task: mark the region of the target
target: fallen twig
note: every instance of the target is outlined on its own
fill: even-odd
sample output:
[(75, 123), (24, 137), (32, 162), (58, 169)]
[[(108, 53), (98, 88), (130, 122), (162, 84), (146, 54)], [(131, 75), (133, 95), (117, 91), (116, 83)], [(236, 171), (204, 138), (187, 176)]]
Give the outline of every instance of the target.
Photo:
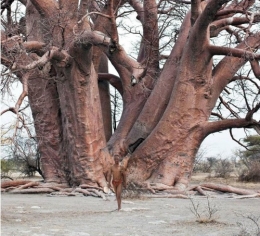
[(35, 194), (48, 193), (52, 193), (53, 191), (53, 189), (47, 188), (29, 188), (25, 189), (15, 189), (9, 192), (16, 194)]
[(176, 198), (187, 199), (190, 198), (186, 195), (182, 194), (165, 194), (155, 195), (157, 194), (153, 195), (154, 194), (149, 195), (145, 194), (147, 195), (143, 195), (144, 197), (151, 198)]

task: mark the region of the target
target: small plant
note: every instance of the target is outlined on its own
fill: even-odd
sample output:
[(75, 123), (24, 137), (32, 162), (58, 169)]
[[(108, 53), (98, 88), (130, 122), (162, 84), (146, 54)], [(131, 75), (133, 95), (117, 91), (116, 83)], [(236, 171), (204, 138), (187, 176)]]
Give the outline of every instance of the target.
[(241, 216), (246, 220), (243, 220), (243, 223), (239, 222), (237, 222), (238, 227), (239, 225), (240, 231), (237, 235), (234, 236), (260, 236), (260, 216), (256, 216), (249, 214), (251, 215), (243, 216), (245, 215)]
[(216, 206), (212, 206), (209, 200), (209, 198), (207, 195), (207, 204), (202, 211), (198, 208), (200, 208), (200, 204), (197, 202), (196, 204), (192, 198), (189, 198), (191, 202), (192, 206), (193, 207), (190, 207), (191, 212), (194, 214), (197, 219), (196, 221), (199, 223), (215, 223), (216, 221), (213, 217), (218, 210), (217, 210)]
[(140, 191), (130, 190), (123, 190), (122, 194), (122, 198), (125, 199), (140, 199), (138, 200), (142, 199), (142, 193), (141, 195)]
[(137, 199), (141, 200), (144, 199), (143, 194), (144, 193), (141, 188), (142, 187), (138, 186), (135, 184), (131, 182), (127, 185), (127, 188), (123, 190), (122, 194), (122, 198), (127, 199)]

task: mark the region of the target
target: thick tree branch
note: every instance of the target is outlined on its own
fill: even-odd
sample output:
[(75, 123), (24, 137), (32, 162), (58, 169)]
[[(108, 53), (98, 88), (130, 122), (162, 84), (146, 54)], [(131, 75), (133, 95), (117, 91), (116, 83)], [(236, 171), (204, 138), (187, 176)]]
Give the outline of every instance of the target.
[(2, 40), (1, 42), (1, 46), (2, 50), (6, 53), (10, 53), (14, 52), (15, 53), (23, 49), (28, 53), (29, 52), (42, 53), (42, 51), (46, 45), (47, 44), (37, 41), (33, 41), (23, 42), (22, 37), (18, 36), (14, 36), (10, 38), (9, 38), (6, 40)]
[(116, 88), (121, 95), (122, 97), (123, 93), (123, 90), (122, 83), (119, 77), (115, 75), (107, 73), (98, 73), (98, 78), (102, 80), (106, 80), (109, 81), (110, 84), (115, 88)]
[(217, 29), (220, 28), (231, 25), (235, 26), (244, 24), (252, 22), (250, 24), (260, 22), (260, 14), (254, 14), (256, 15), (252, 15), (252, 19), (251, 19), (247, 17), (232, 17), (226, 18), (219, 20), (213, 22), (210, 26), (210, 27), (212, 31)]
[(92, 45), (103, 47), (103, 49), (104, 51), (111, 46), (112, 48), (109, 50), (114, 50), (111, 38), (101, 32), (97, 31), (85, 30), (82, 34), (78, 35), (78, 36), (75, 40), (75, 44), (81, 44), (85, 46), (86, 47), (88, 47)]
[(243, 40), (241, 36), (241, 35), (238, 34), (240, 33), (234, 30), (230, 27), (228, 26), (229, 27), (225, 27), (225, 29), (230, 35), (234, 35), (238, 43), (241, 43)]
[(18, 0), (24, 5), (28, 4), (27, 3), (27, 0)]
[(41, 42), (35, 41), (30, 41), (28, 42), (24, 42), (22, 45), (27, 52), (30, 52), (41, 53), (41, 50), (44, 49), (45, 45), (46, 47), (46, 44)]
[(201, 13), (201, 0), (191, 0), (191, 25), (192, 27)]
[(219, 18), (217, 17), (221, 17), (225, 16), (224, 17), (237, 14), (238, 13), (242, 13), (246, 12), (242, 9), (230, 8), (232, 9), (224, 9), (217, 12), (216, 17)]
[(140, 48), (141, 54), (138, 59), (141, 63), (145, 64), (148, 69), (149, 67), (148, 75), (149, 73), (152, 78), (156, 78), (156, 73), (158, 72), (159, 66), (159, 39), (158, 22), (157, 9), (157, 5), (155, 0), (144, 0), (144, 15), (143, 32), (143, 36), (142, 43)]
[(256, 78), (260, 79), (260, 66), (258, 61), (256, 60), (252, 60), (250, 61), (251, 67)]
[(207, 122), (206, 126), (205, 124), (204, 127), (205, 133), (205, 137), (210, 134), (228, 129), (233, 128), (252, 128), (255, 126), (260, 126), (260, 123), (254, 120), (238, 119), (228, 119), (219, 121), (211, 122)]
[(116, 9), (114, 2), (114, 0), (110, 0), (109, 2), (108, 0), (108, 6), (110, 18), (111, 24), (111, 29), (110, 36), (112, 40), (112, 41), (114, 44), (118, 44), (119, 43), (118, 39), (119, 40), (117, 29), (116, 18), (115, 16), (118, 9)]
[(59, 8), (57, 1), (53, 0), (30, 0), (30, 1), (35, 7), (39, 13), (40, 15), (48, 17), (52, 17), (56, 15), (57, 11)]
[(243, 58), (247, 60), (259, 60), (260, 58), (260, 54), (257, 54), (250, 51), (238, 48), (231, 48), (218, 46), (210, 45), (209, 47), (209, 51), (210, 51), (212, 55), (224, 55), (236, 57)]
[(1, 114), (2, 115), (8, 111), (10, 111), (17, 115), (17, 118), (15, 127), (13, 137), (15, 137), (19, 124), (19, 122), (22, 122), (22, 125), (26, 130), (29, 136), (30, 137), (32, 138), (33, 137), (29, 129), (25, 123), (25, 120), (19, 112), (23, 110), (22, 109), (20, 110), (21, 105), (24, 100), (25, 97), (28, 96), (28, 81), (30, 77), (30, 72), (24, 74), (21, 80), (22, 82), (23, 88), (22, 92), (19, 97), (14, 107), (10, 107), (2, 111)]
[(11, 107), (6, 109), (1, 112), (1, 115), (7, 112), (7, 111), (11, 111), (16, 114), (18, 114), (18, 112), (22, 103), (24, 99), (28, 94), (28, 82), (30, 73), (25, 73), (22, 78), (22, 83), (23, 87), (22, 92), (19, 97), (14, 107)]
[(111, 19), (111, 16), (100, 12), (90, 12), (86, 14), (78, 21), (78, 24), (81, 24), (85, 19), (86, 18), (89, 16), (94, 15), (98, 15), (106, 18)]
[[(189, 40), (191, 43), (189, 44), (189, 48), (187, 51), (187, 56), (188, 58), (191, 52), (194, 56), (194, 58), (201, 56), (202, 51), (203, 52), (205, 61), (206, 61), (210, 62), (211, 56), (206, 47), (208, 46), (209, 42), (209, 38), (210, 36), (208, 31), (208, 27), (210, 24), (214, 19), (217, 12), (222, 6), (222, 4), (223, 4), (229, 1), (230, 0), (211, 0), (209, 1), (205, 1), (201, 2), (200, 7), (202, 12), (198, 17), (191, 30)], [(195, 6), (197, 6), (198, 2), (194, 2)]]
[[(245, 0), (238, 2), (239, 1), (234, 1), (228, 6), (224, 9), (219, 11), (216, 16), (219, 17), (217, 18), (228, 17), (234, 15), (238, 13), (245, 13), (253, 4), (254, 6), (255, 0)], [(249, 14), (250, 14), (250, 12), (246, 13)]]
[(144, 11), (143, 6), (139, 0), (129, 0), (129, 3), (133, 8), (136, 12), (137, 13), (137, 17), (136, 17), (143, 25), (144, 21)]
[[(76, 43), (82, 43), (83, 45), (90, 46), (91, 44), (97, 46), (101, 47), (104, 52), (111, 61), (114, 66), (117, 70), (119, 74), (123, 84), (127, 85), (128, 84), (130, 85), (133, 78), (136, 80), (136, 84), (140, 78), (142, 78), (143, 75), (145, 70), (143, 66), (127, 55), (124, 49), (119, 45), (115, 45), (109, 37), (102, 33), (97, 31), (86, 31), (77, 39)], [(126, 74), (123, 72), (127, 71), (127, 73)]]
[[(82, 19), (82, 18), (86, 13), (89, 8), (92, 8), (94, 3), (91, 3), (89, 7), (89, 1), (87, 0), (81, 0), (80, 3), (78, 13), (78, 20)], [(90, 11), (92, 11), (91, 9)], [(95, 10), (96, 12), (96, 9)]]
[(199, 32), (203, 34), (203, 38), (208, 28), (208, 27), (213, 20), (214, 20), (215, 16), (220, 8), (221, 8), (223, 4), (228, 2), (231, 0), (212, 0), (208, 2), (205, 8), (196, 22), (197, 26), (196, 27), (197, 32)]
[(21, 95), (20, 95), (16, 104), (15, 107), (16, 112), (18, 112), (18, 110), (19, 110), (22, 103), (25, 97), (28, 96), (28, 85), (29, 73), (26, 73), (22, 78), (22, 83), (23, 87)]
[[(246, 61), (243, 57), (236, 57), (226, 56), (226, 57), (222, 59), (214, 69), (213, 72), (214, 82), (213, 97), (215, 97), (212, 101), (212, 108), (214, 105), (214, 99), (218, 98), (220, 93), (225, 87), (232, 79), (234, 75), (239, 68), (246, 63), (247, 59)], [(236, 47), (236, 49), (240, 49), (237, 51), (239, 55), (244, 54), (240, 51), (241, 49), (243, 53), (245, 49), (249, 48), (252, 50), (254, 50), (259, 47), (260, 41), (260, 39), (259, 34), (252, 34), (252, 35), (248, 37), (241, 43)], [(232, 65), (232, 67), (229, 66)]]
[(63, 10), (62, 11), (72, 15), (73, 13), (75, 16), (75, 12), (77, 12), (78, 4), (79, 4), (79, 0), (60, 0), (58, 1), (59, 3), (59, 9)]
[(62, 67), (64, 67), (68, 65), (70, 61), (70, 56), (65, 51), (61, 51), (57, 48), (56, 47), (52, 47), (52, 49), (45, 53), (40, 59), (29, 64), (25, 66), (16, 64), (15, 62), (11, 69), (15, 70), (18, 69), (29, 70), (33, 69), (37, 67), (43, 67), (47, 62), (51, 61), (51, 60), (55, 62), (57, 66)]

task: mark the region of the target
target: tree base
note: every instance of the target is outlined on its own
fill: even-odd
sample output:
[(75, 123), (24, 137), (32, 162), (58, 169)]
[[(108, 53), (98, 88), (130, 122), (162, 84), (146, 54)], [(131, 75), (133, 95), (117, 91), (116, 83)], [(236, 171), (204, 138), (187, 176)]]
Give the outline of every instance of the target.
[[(139, 184), (130, 183), (128, 186), (127, 191), (133, 191), (137, 192), (139, 196), (162, 198), (189, 198), (193, 195), (211, 196), (210, 193), (214, 193), (214, 196), (225, 193), (234, 193), (230, 196), (237, 199), (248, 198), (253, 198), (260, 197), (260, 190), (251, 190), (240, 188), (233, 187), (228, 185), (209, 183), (205, 183), (200, 185), (192, 186), (188, 188), (183, 189), (183, 186), (169, 186), (159, 183), (155, 184), (145, 183), (137, 183)], [(1, 183), (1, 192), (6, 192), (16, 194), (41, 194), (46, 193), (50, 196), (77, 196), (78, 194), (82, 194), (85, 196), (101, 197), (102, 199), (107, 200), (107, 189), (94, 186), (86, 185), (81, 185), (77, 187), (71, 188), (64, 184), (50, 183), (45, 183), (36, 181), (18, 180), (12, 181), (5, 181)]]

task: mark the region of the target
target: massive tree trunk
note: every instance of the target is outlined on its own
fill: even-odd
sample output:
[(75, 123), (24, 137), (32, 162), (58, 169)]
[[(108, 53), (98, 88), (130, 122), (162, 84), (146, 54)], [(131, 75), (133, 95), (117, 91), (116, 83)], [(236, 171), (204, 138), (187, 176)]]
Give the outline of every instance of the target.
[[(239, 3), (227, 0), (191, 1), (191, 9), (184, 18), (177, 39), (163, 68), (159, 69), (160, 55), (160, 38), (165, 33), (158, 21), (158, 14), (164, 14), (173, 9), (159, 6), (152, 0), (145, 0), (143, 4), (137, 1), (128, 1), (132, 8), (136, 11), (143, 31), (137, 60), (129, 56), (120, 44), (116, 19), (120, 8), (125, 2), (112, 0), (103, 5), (83, 0), (77, 1), (28, 0), (26, 7), (26, 32), (25, 42), (21, 42), (21, 38), (13, 37), (3, 40), (4, 65), (8, 67), (25, 83), (24, 75), (29, 75), (28, 84), (28, 95), (35, 124), (36, 136), (41, 157), (41, 166), (45, 182), (65, 183), (71, 186), (76, 186), (81, 184), (96, 185), (103, 187), (107, 186), (106, 174), (113, 161), (112, 156), (117, 154), (124, 158), (128, 174), (128, 181), (152, 183), (159, 183), (184, 189), (189, 183), (196, 154), (203, 140), (211, 133), (231, 128), (259, 127), (259, 123), (253, 119), (253, 115), (259, 109), (260, 105), (247, 106), (248, 112), (243, 119), (230, 110), (235, 119), (225, 119), (218, 113), (219, 121), (209, 122), (209, 118), (220, 95), (230, 81), (234, 81), (236, 72), (249, 60), (255, 77), (259, 77), (259, 54), (253, 53), (260, 45), (259, 33), (245, 33), (244, 40), (237, 34), (237, 46), (233, 48), (213, 46), (209, 39), (224, 29), (228, 32), (236, 35), (227, 25), (259, 22), (259, 16), (249, 13), (250, 17), (233, 18), (235, 12), (244, 13), (253, 5), (255, 1), (243, 1)], [(111, 113), (109, 93), (109, 83), (119, 90), (123, 99), (123, 113), (116, 131), (111, 134)], [(21, 51), (23, 60), (13, 59), (12, 54), (16, 51), (10, 48), (10, 41)], [(119, 76), (108, 74), (107, 59), (113, 64)], [(224, 55), (220, 62), (213, 64), (214, 55)], [(15, 107), (15, 113), (19, 113), (19, 107)]]
[[(30, 101), (34, 119), (35, 119), (35, 127), (41, 155), (41, 166), (44, 176), (45, 182), (65, 182), (71, 185), (78, 185), (83, 183), (92, 184), (98, 184), (102, 186), (106, 186), (105, 174), (110, 163), (109, 159), (103, 160), (103, 158), (110, 158), (109, 153), (102, 150), (106, 146), (102, 115), (98, 87), (98, 78), (92, 63), (92, 47), (89, 45), (85, 46), (75, 43), (63, 59), (63, 61), (56, 63), (52, 63), (55, 82), (50, 77), (49, 81), (31, 79), (32, 94), (35, 94)], [(53, 38), (56, 47), (65, 47), (73, 37), (72, 32), (72, 28), (67, 27), (66, 29), (55, 29), (55, 35), (45, 35), (44, 41), (48, 41), (49, 37)], [(43, 17), (36, 13), (32, 17), (31, 14), (35, 10), (29, 1), (27, 8), (28, 10), (27, 21), (31, 22), (34, 27), (39, 17), (43, 22), (44, 27), (48, 27), (49, 22)], [(27, 31), (31, 41), (39, 41), (39, 35), (28, 33), (33, 30), (28, 25)], [(65, 3), (63, 6), (64, 15), (68, 10)], [(71, 18), (71, 27), (75, 23), (75, 19)], [(106, 68), (102, 68), (102, 72), (106, 72)], [(103, 93), (107, 92), (103, 87)], [(107, 130), (107, 136), (111, 135)], [(41, 28), (40, 24), (37, 28)]]
[[(28, 97), (34, 120), (36, 135), (40, 157), (41, 169), (44, 176), (44, 180), (48, 182), (67, 183), (65, 170), (59, 167), (63, 166), (62, 153), (63, 151), (61, 147), (63, 138), (62, 130), (61, 117), (59, 98), (57, 90), (57, 85), (52, 76), (50, 63), (49, 63), (40, 69), (34, 69), (29, 79), (28, 88)], [(28, 41), (35, 41), (44, 42), (44, 38), (41, 20), (43, 19), (29, 0), (26, 7), (26, 30), (28, 37)], [(38, 55), (32, 54), (27, 57), (30, 63), (38, 59)]]
[[(246, 61), (240, 58), (229, 58), (223, 59), (223, 63), (219, 63), (218, 71), (212, 75), (212, 52), (208, 41), (209, 35), (208, 27), (217, 11), (220, 6), (217, 2), (211, 1), (207, 7), (197, 20), (191, 30), (179, 63), (171, 66), (176, 70), (170, 69), (174, 72), (177, 71), (174, 78), (174, 83), (169, 103), (166, 108), (160, 120), (152, 131), (149, 129), (150, 121), (154, 118), (147, 118), (148, 125), (144, 122), (141, 124), (138, 120), (134, 132), (128, 139), (127, 145), (129, 145), (129, 140), (134, 140), (144, 139), (147, 135), (147, 129), (149, 135), (139, 146), (135, 146), (136, 150), (132, 155), (129, 162), (129, 178), (133, 181), (140, 182), (145, 181), (149, 183), (162, 183), (168, 185), (174, 185), (181, 189), (185, 188), (189, 183), (193, 167), (195, 156), (202, 142), (206, 136), (213, 132), (222, 130), (230, 127), (245, 127), (250, 125), (249, 120), (241, 120), (241, 123), (232, 121), (225, 123), (219, 122), (214, 124), (214, 130), (209, 127), (208, 119), (220, 93), (223, 89), (219, 90), (219, 86), (225, 81), (225, 86), (232, 79), (236, 72)], [(254, 36), (247, 39), (250, 47), (255, 47), (260, 42), (258, 37)], [(178, 58), (178, 52), (173, 50), (170, 58)], [(185, 38), (179, 38), (183, 43), (187, 36), (185, 32), (178, 37), (184, 36)], [(170, 71), (166, 66), (170, 65), (166, 63), (162, 73)], [(165, 80), (166, 77), (161, 76), (158, 82)], [(238, 47), (245, 48), (244, 43)], [(154, 98), (152, 93), (149, 99)], [(180, 50), (182, 47), (176, 43)], [(154, 100), (158, 104), (158, 98)], [(135, 131), (137, 126), (139, 132)]]

